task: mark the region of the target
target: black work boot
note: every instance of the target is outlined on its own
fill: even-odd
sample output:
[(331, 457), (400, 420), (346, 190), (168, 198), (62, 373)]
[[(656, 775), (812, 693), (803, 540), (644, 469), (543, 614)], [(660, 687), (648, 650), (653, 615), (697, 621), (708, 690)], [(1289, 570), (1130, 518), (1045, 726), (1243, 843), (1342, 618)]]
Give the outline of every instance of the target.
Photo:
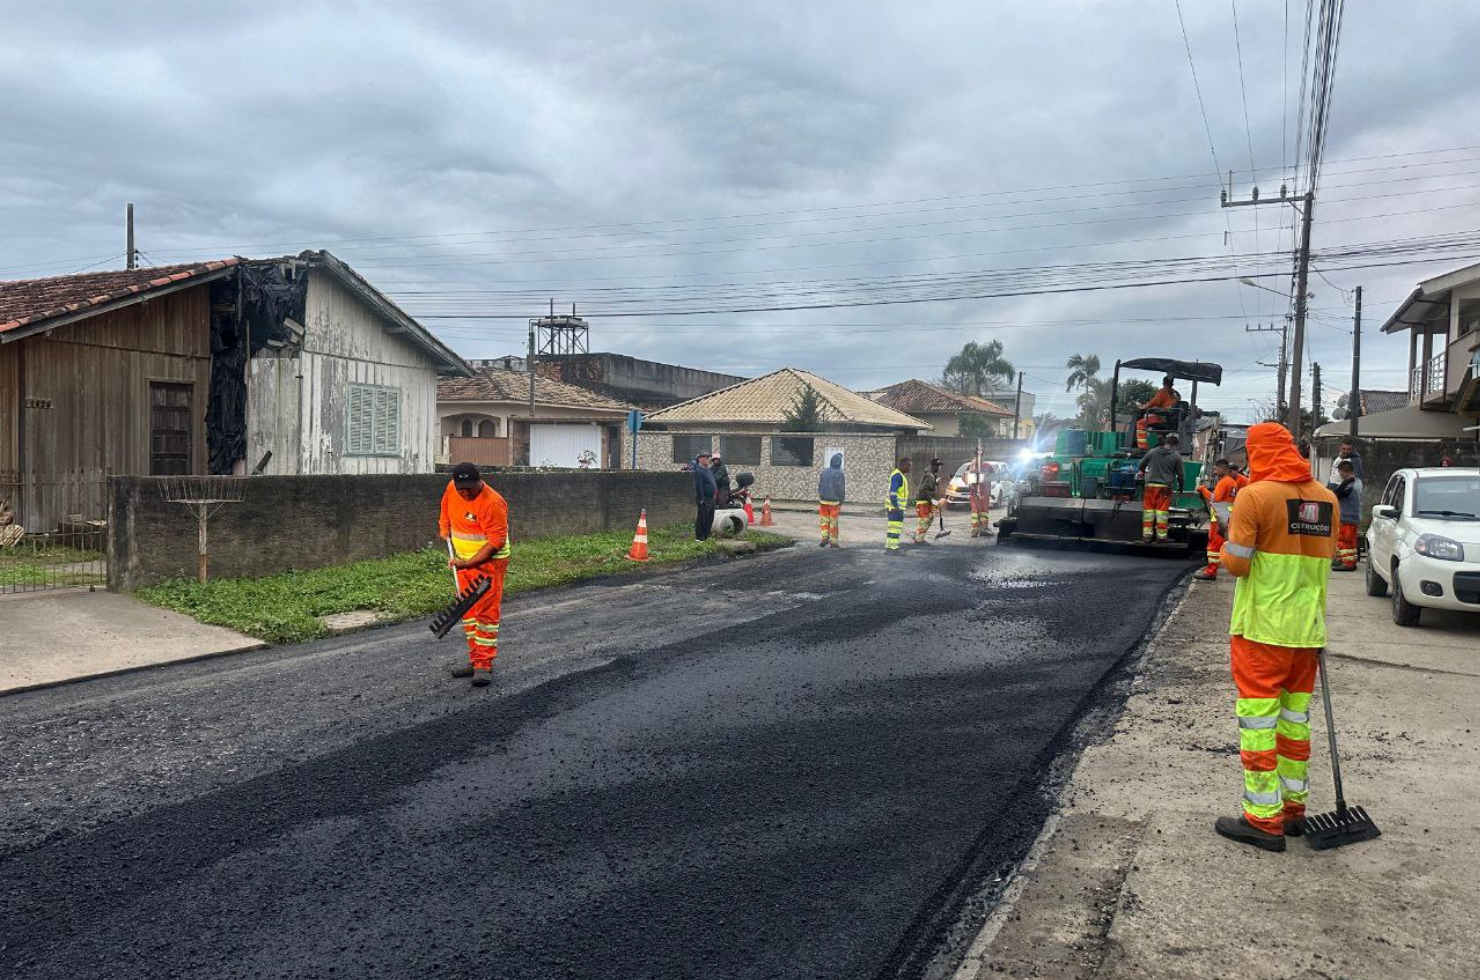
[(1286, 837), (1302, 837), (1305, 829), (1305, 817), (1292, 818), (1287, 816), (1283, 821), (1283, 827)]
[(474, 687), (487, 687), (491, 682), (491, 670), (487, 668), (480, 668), (472, 671), (472, 678), (471, 685)]
[(473, 668), (470, 662), (461, 663), (453, 665), (450, 669), (450, 675), (454, 678), (468, 678), (473, 676)]
[(1215, 823), (1215, 831), (1220, 835), (1231, 840), (1274, 852), (1285, 852), (1287, 843), (1282, 835), (1270, 833), (1253, 826), (1242, 816), (1236, 817), (1219, 817)]

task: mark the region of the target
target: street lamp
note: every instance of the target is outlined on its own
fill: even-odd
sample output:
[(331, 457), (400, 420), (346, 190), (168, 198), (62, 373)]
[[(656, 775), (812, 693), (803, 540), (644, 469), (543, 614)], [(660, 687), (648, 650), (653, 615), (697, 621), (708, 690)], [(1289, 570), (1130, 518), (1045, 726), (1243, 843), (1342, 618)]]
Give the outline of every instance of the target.
[[(1238, 281), (1240, 284), (1270, 292), (1283, 297), (1288, 296), (1285, 292), (1256, 282), (1247, 277), (1239, 277)], [(1307, 293), (1307, 299), (1314, 298), (1314, 293)]]

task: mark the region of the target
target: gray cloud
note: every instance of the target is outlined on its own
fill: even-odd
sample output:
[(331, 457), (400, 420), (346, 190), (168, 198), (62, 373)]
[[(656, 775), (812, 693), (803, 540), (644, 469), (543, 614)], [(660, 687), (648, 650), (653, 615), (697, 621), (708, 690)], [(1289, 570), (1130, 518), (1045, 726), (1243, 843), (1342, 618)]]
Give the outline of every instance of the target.
[[(138, 204), (141, 247), (156, 260), (332, 247), (472, 357), (519, 348), (523, 324), (435, 318), (501, 303), (499, 289), (543, 296), (597, 310), (610, 287), (669, 287), (662, 295), (713, 296), (712, 283), (769, 283), (778, 292), (801, 280), (1220, 254), (1255, 251), (1254, 211), (1219, 212), (1211, 157), (1173, 5), (1162, 2), (1101, 4), (1066, 2), (1027, 4), (507, 4), (304, 4), (212, 9), (175, 3), (6, 5), (0, 63), (0, 276), (60, 273), (122, 253), (122, 202)], [(1224, 282), (1153, 289), (787, 313), (593, 321), (598, 346), (679, 362), (757, 372), (791, 362), (859, 388), (933, 373), (964, 340), (998, 337), (1048, 406), (1068, 413), (1061, 364), (1075, 350), (1115, 357), (1159, 353), (1221, 360), (1230, 380), (1208, 402), (1238, 415), (1272, 392), (1272, 339), (1243, 329), (1283, 314), (1281, 298)], [(1468, 51), (1480, 14), (1467, 4), (1350, 5), (1315, 239), (1319, 246), (1473, 229), (1480, 196), (1480, 150), (1392, 161), (1353, 158), (1470, 144), (1480, 116)], [(1239, 7), (1249, 125), (1246, 132), (1230, 12), (1223, 4), (1182, 3), (1220, 167), (1276, 169), (1293, 158), (1301, 25), (1291, 24), (1290, 61), (1284, 60), (1284, 4), (1246, 0)], [(1316, 278), (1311, 344), (1333, 390), (1347, 373), (1346, 290), (1364, 283), (1371, 325), (1441, 262)], [(1406, 349), (1375, 337), (1365, 347), (1369, 384), (1400, 387)], [(1290, 249), (1289, 215), (1260, 209), (1258, 248)], [(1444, 165), (1377, 171), (1385, 163), (1438, 161)]]

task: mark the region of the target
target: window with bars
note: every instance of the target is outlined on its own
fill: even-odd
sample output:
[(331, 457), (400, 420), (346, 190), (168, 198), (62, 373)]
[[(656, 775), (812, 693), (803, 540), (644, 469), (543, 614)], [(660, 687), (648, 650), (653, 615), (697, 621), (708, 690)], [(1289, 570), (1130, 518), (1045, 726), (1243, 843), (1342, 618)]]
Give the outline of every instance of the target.
[(720, 452), (727, 466), (740, 465), (760, 465), (762, 457), (762, 436), (735, 436), (721, 435), (720, 440)]
[(693, 462), (699, 453), (712, 451), (712, 436), (678, 433), (673, 435), (673, 462), (681, 464)]
[(353, 385), (348, 388), (348, 416), (346, 454), (362, 456), (400, 456), (400, 390), (396, 388), (364, 385)]

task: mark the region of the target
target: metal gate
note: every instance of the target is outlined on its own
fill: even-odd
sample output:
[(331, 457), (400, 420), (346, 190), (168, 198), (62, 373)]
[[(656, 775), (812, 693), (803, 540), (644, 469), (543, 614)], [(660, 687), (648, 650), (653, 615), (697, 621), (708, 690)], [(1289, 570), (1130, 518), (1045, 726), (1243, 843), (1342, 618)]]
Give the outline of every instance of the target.
[(96, 588), (106, 582), (107, 470), (94, 469), (55, 473), (0, 472), (0, 594), (80, 587)]

